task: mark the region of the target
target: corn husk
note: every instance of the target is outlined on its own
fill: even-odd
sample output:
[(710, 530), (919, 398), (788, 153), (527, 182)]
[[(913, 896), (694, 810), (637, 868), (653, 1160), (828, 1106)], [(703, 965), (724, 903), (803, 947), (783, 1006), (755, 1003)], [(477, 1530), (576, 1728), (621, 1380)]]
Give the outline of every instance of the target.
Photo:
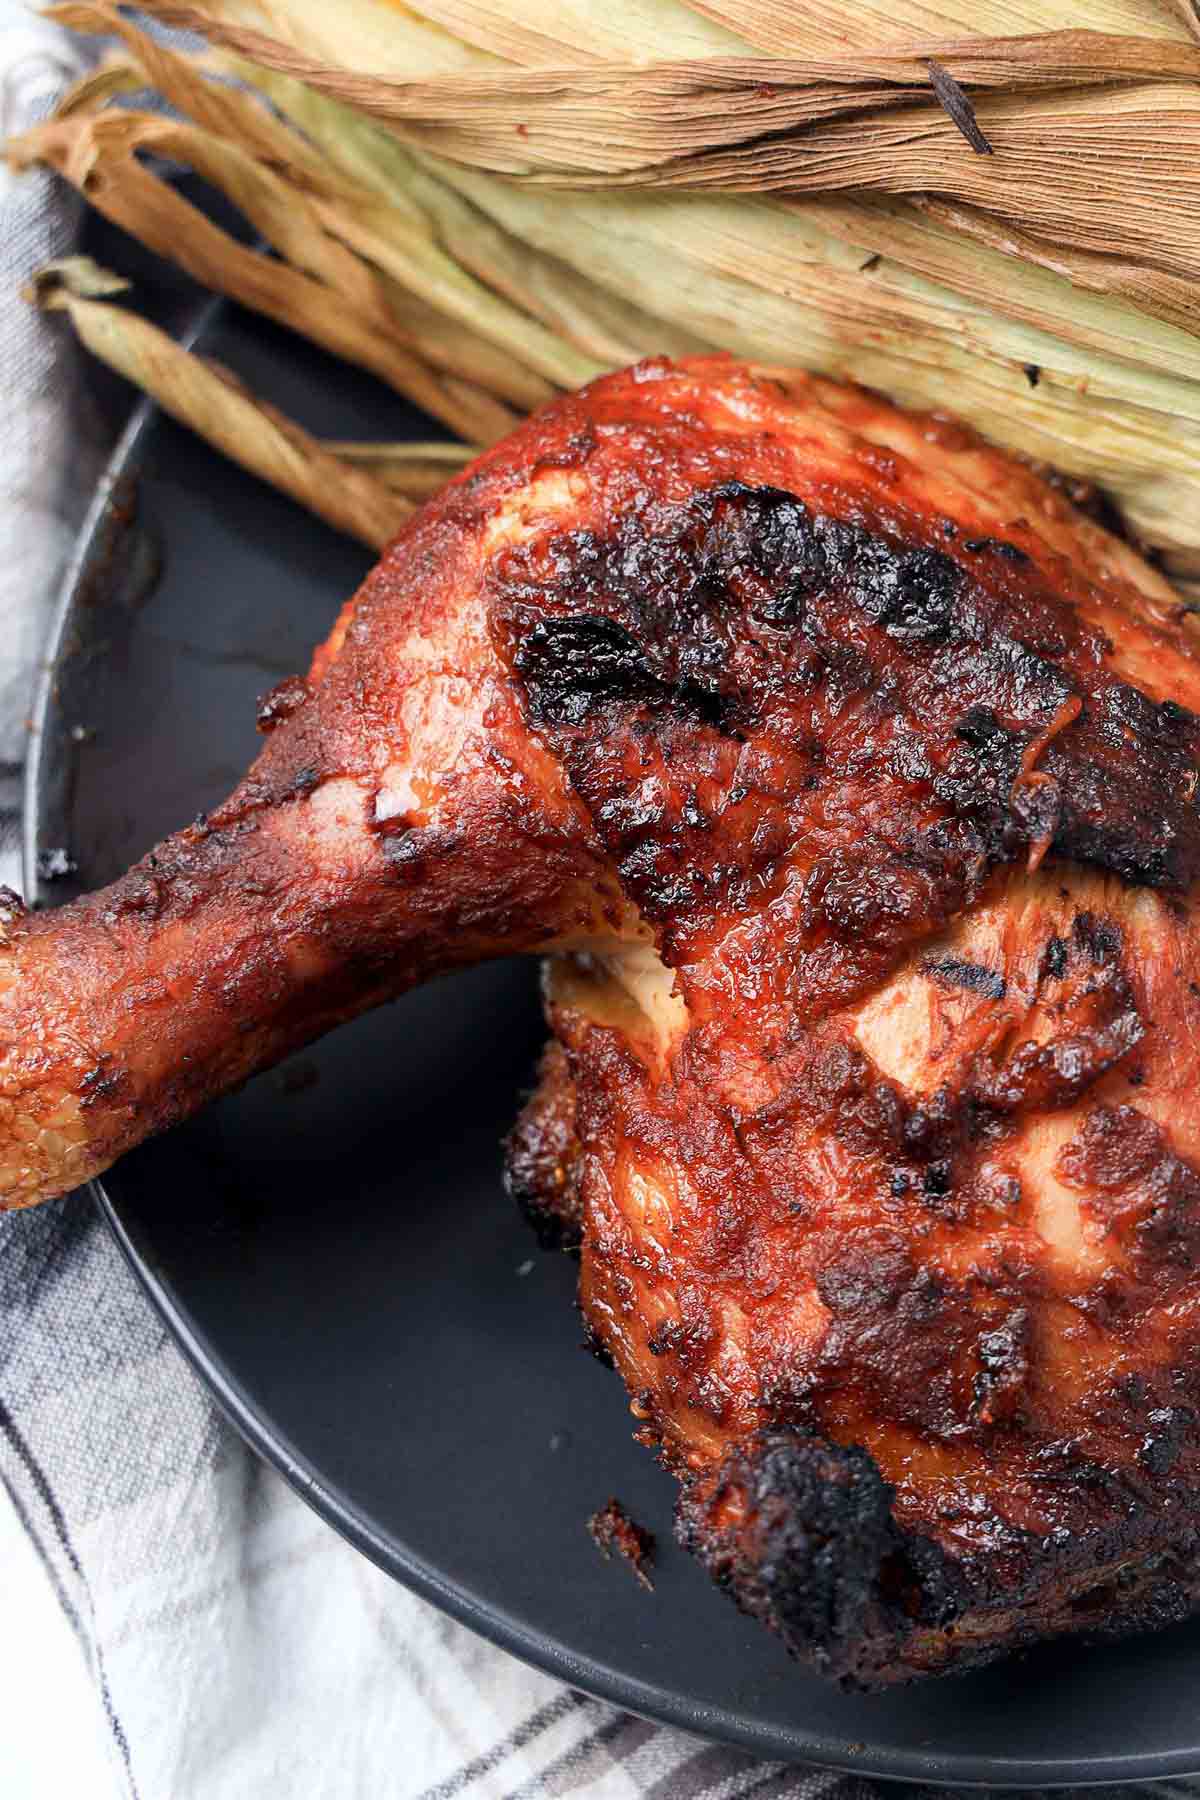
[(42, 310), (66, 312), (81, 341), (99, 359), (156, 400), (170, 414), (250, 472), (261, 477), (337, 528), (379, 550), (394, 536), (412, 510), (412, 502), (359, 458), (331, 451), (246, 388), (230, 372), (187, 351), (149, 322), (110, 301), (129, 284), (82, 256), (51, 263), (34, 275), (25, 295)]
[[(901, 0), (876, 10), (824, 0), (802, 9), (778, 0), (686, 5), (672, 0), (422, 0), (413, 8), (381, 0), (209, 0), (187, 10), (150, 0), (147, 11), (193, 23), (260, 60), (221, 54), (185, 59), (193, 80), (211, 88), (234, 69), (251, 89), (222, 120), (161, 65), (151, 80), (215, 138), (241, 148), (303, 202), (322, 233), (366, 269), (407, 344), (416, 322), (475, 333), (553, 389), (640, 354), (720, 347), (870, 382), (908, 404), (957, 411), (993, 439), (1108, 489), (1138, 536), (1161, 552), (1175, 576), (1200, 575), (1200, 355), (1197, 265), (1196, 34), (1188, 0), (1102, 0), (1088, 12), (1096, 33), (1029, 34), (1063, 24), (1059, 0), (1024, 0), (1019, 16), (999, 0)], [(997, 154), (976, 156), (929, 94), (930, 54), (964, 84)], [(70, 5), (59, 13), (93, 30), (112, 8)], [(257, 94), (271, 104), (266, 128), (247, 122)], [(125, 47), (147, 76), (151, 66), (130, 26)], [(101, 117), (113, 94), (83, 98), (81, 113)], [(351, 91), (381, 119), (330, 97)], [(952, 40), (1013, 34), (1016, 45)], [(547, 342), (581, 360), (546, 358)]]
[[(339, 255), (337, 240), (353, 240), (364, 261), (429, 309), (432, 320), (444, 318), (466, 330), (448, 337), (437, 328), (414, 345), (421, 354), (526, 411), (546, 401), (558, 385), (576, 385), (598, 372), (595, 362), (576, 354), (557, 337), (503, 302), (438, 250), (418, 209), (404, 207), (403, 196), (382, 196), (348, 172), (343, 173), (241, 92), (206, 78), (202, 64), (170, 50), (136, 28), (109, 4), (55, 6), (50, 15), (75, 29), (116, 32), (126, 41), (127, 59), (102, 71), (93, 87), (85, 80), (57, 111), (57, 120), (95, 114), (93, 91), (104, 101), (119, 82), (125, 91), (151, 85), (206, 133), (208, 142), (249, 151), (259, 164), (304, 194), (293, 203), (297, 256), (280, 228), (280, 214), (260, 199), (254, 211), (230, 185), (237, 168), (209, 176), (249, 215), (274, 248), (303, 268), (313, 245), (326, 261)], [(346, 267), (316, 271), (338, 288), (338, 274), (356, 284), (369, 315), (379, 297), (371, 276), (343, 257)], [(172, 152), (197, 168), (195, 141)], [(332, 247), (322, 243), (322, 229), (335, 240)]]
[[(217, 24), (257, 30), (318, 60), (399, 79), (505, 64), (528, 67), (618, 61), (638, 65), (668, 57), (712, 57), (754, 50), (771, 55), (818, 55), (969, 35), (996, 36), (1049, 31), (1080, 22), (1077, 10), (1065, 15), (1061, 0), (966, 0), (805, 0), (670, 0), (436, 0), (340, 0), (335, 8), (325, 0), (197, 0), (190, 8), (153, 1), (146, 9), (162, 17), (203, 16), (206, 30)], [(1086, 21), (1094, 30), (1185, 43), (1200, 38), (1191, 0), (1091, 0)]]
[(208, 57), (208, 66), (253, 86), (321, 152), (331, 170), (352, 176), (394, 215), (402, 214), (415, 233), (410, 241), (435, 243), (451, 264), (475, 277), (480, 286), (507, 299), (519, 314), (541, 320), (556, 337), (581, 351), (586, 360), (562, 380), (568, 386), (649, 353), (687, 355), (717, 348), (716, 344), (660, 316), (650, 315), (619, 292), (601, 288), (561, 257), (539, 254), (527, 240), (504, 230), (440, 176), (435, 162), (416, 158), (370, 121), (285, 76), (259, 68), (235, 56)]
[[(1062, 323), (1064, 282), (1047, 271), (1025, 269), (1019, 321), (972, 304), (912, 272), (923, 264), (956, 276), (967, 294), (1013, 308), (1013, 264), (890, 202), (869, 207), (834, 201), (787, 209), (779, 203), (578, 195), (569, 210), (494, 177), (414, 156), (371, 123), (326, 101), (301, 84), (259, 71), (257, 78), (271, 99), (334, 158), (375, 159), (380, 183), (421, 196), (436, 217), (439, 190), (450, 189), (514, 241), (566, 260), (641, 308), (643, 318), (684, 319), (698, 342), (801, 364), (884, 387), (911, 405), (953, 405), (999, 441), (1099, 482), (1118, 494), (1142, 533), (1167, 543), (1197, 511), (1196, 455), (1200, 450), (1200, 342), (1189, 333), (1142, 317), (1131, 332), (1128, 311), (1109, 298), (1070, 294), (1073, 345), (1052, 334)], [(663, 349), (652, 331), (636, 346), (642, 354)]]
[[(1077, 250), (1125, 255), (1185, 278), (1200, 277), (1200, 47), (1080, 31), (1010, 39), (937, 43), (839, 60), (726, 58), (686, 63), (471, 72), (403, 83), (326, 64), (261, 34), (218, 22), (210, 27), (221, 42), (381, 121), (415, 148), (522, 182), (570, 187), (805, 192), (932, 193), (969, 204)], [(931, 57), (976, 98), (976, 114), (996, 156), (972, 155), (938, 102), (929, 100)], [(199, 11), (168, 6), (152, 9), (198, 24)]]
[[(304, 334), (335, 354), (372, 372), (454, 430), (485, 443), (505, 434), (519, 415), (484, 392), (472, 393), (465, 382), (444, 379), (420, 357), (421, 350), (443, 357), (441, 339), (405, 341), (369, 269), (326, 232), (305, 197), (235, 145), (189, 125), (147, 114), (123, 112), (55, 120), (35, 127), (7, 147), (16, 167), (36, 160), (55, 169), (83, 191), (92, 205), (199, 281)], [(236, 242), (139, 159), (146, 151), (185, 162), (227, 194), (243, 212), (292, 262), (272, 260)]]
[(478, 446), (449, 443), (328, 441), (322, 445), (326, 452), (352, 467), (365, 470), (373, 480), (409, 500), (420, 501), (435, 494), (478, 454)]
[(479, 454), (479, 446), (461, 443), (406, 441), (401, 443), (318, 440), (260, 396), (225, 366), (187, 350), (128, 308), (105, 303), (130, 292), (130, 283), (83, 255), (55, 260), (35, 272), (23, 293), (28, 302), (44, 311), (66, 314), (85, 348), (212, 446), (338, 529), (377, 550), (392, 539), (418, 502), (427, 499)]

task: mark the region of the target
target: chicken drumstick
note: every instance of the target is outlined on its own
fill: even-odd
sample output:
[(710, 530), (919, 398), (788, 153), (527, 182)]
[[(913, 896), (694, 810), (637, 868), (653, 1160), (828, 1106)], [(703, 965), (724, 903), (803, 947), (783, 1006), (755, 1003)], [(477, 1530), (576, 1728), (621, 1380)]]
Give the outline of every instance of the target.
[(681, 1477), (680, 1534), (733, 1596), (821, 1670), (868, 1684), (980, 1661), (1039, 1634), (1120, 1630), (1183, 1615), (1200, 1594), (1200, 1117), (1190, 1104), (1200, 1068), (1200, 950), (1189, 912), (1200, 871), (1200, 671), (1176, 600), (1146, 565), (1029, 472), (945, 420), (904, 415), (870, 394), (709, 358), (644, 364), (561, 401), (474, 465), (408, 526), (318, 653), (308, 681), (285, 684), (265, 707), (266, 749), (226, 806), (165, 844), (113, 887), (53, 914), (0, 920), (0, 1193), (13, 1205), (55, 1194), (333, 1024), (443, 969), (513, 949), (550, 951), (546, 990), (553, 1045), (509, 1148), (509, 1180), (537, 1219), (582, 1244), (581, 1299), (594, 1341), (626, 1378), (642, 1435)]

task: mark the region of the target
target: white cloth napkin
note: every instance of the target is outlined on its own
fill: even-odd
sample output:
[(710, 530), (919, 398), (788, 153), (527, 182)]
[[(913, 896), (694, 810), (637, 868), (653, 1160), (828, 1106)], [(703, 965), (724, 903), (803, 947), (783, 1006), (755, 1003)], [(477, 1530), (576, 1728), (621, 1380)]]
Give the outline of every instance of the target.
[[(225, 1426), (135, 1283), (87, 1197), (0, 1219), (0, 1476), (80, 1637), (107, 1719), (118, 1790), (139, 1800), (497, 1800), (576, 1795), (602, 1800), (729, 1800), (753, 1794), (760, 1800), (865, 1800), (902, 1791), (824, 1772), (787, 1768), (646, 1724), (520, 1665), (392, 1582), (336, 1537)], [(19, 885), (12, 830), (32, 677), (56, 583), (96, 471), (99, 443), (88, 422), (78, 357), (62, 329), (21, 305), (15, 290), (37, 265), (68, 248), (77, 219), (70, 201), (44, 177), (0, 178), (0, 362), (7, 392), (0, 473), (0, 880)], [(11, 0), (0, 0), (0, 102), (5, 135), (38, 117), (77, 70), (73, 45)], [(19, 1653), (19, 1621), (4, 1616), (0, 1659)]]
[[(21, 181), (0, 164), (0, 270), (0, 362), (5, 384), (4, 430), (0, 435), (0, 511), (3, 551), (0, 560), (0, 883), (19, 886), (18, 799), (31, 669), (44, 641), (49, 603), (76, 522), (68, 491), (86, 486), (86, 478), (72, 483), (73, 435), (63, 429), (65, 390), (71, 381), (70, 358), (60, 355), (55, 334), (24, 307), (16, 288), (30, 269), (66, 251), (75, 225), (75, 209), (64, 197), (51, 204), (49, 178), (39, 175)], [(10, 0), (0, 2), (0, 140), (35, 120), (52, 105), (56, 94), (79, 70), (78, 54), (65, 36)]]

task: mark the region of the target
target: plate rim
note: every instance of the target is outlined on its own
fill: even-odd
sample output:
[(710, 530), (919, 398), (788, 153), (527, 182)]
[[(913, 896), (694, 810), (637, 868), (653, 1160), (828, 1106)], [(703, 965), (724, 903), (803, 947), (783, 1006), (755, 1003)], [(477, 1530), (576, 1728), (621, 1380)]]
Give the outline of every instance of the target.
[[(1200, 1774), (1200, 1738), (1195, 1747), (1133, 1752), (1126, 1756), (1007, 1758), (873, 1745), (850, 1746), (844, 1740), (756, 1723), (729, 1708), (709, 1706), (576, 1652), (444, 1577), (379, 1528), (316, 1469), (249, 1395), (235, 1373), (190, 1321), (162, 1277), (138, 1248), (102, 1178), (86, 1187), (129, 1267), (189, 1363), (234, 1429), (330, 1527), (385, 1573), (516, 1658), (567, 1684), (634, 1714), (759, 1756), (883, 1780), (966, 1788), (1097, 1787)], [(32, 905), (42, 900), (37, 857), (57, 667), (83, 585), (104, 543), (114, 495), (121, 483), (139, 474), (144, 439), (164, 410), (147, 397), (137, 403), (106, 462), (74, 544), (53, 607), (30, 717), (29, 751), (24, 770), (22, 848), (26, 891)], [(229, 303), (216, 296), (200, 306), (179, 341), (190, 347), (219, 320)]]
[(565, 1683), (644, 1718), (769, 1759), (888, 1781), (985, 1790), (1105, 1787), (1196, 1774), (1200, 1753), (1183, 1750), (1133, 1753), (1127, 1757), (1012, 1759), (864, 1745), (854, 1752), (843, 1740), (746, 1723), (743, 1716), (727, 1708), (704, 1706), (666, 1687), (656, 1687), (590, 1657), (580, 1656), (439, 1574), (395, 1539), (383, 1533), (310, 1462), (251, 1400), (220, 1354), (206, 1345), (148, 1259), (140, 1252), (102, 1178), (88, 1187), (122, 1254), (189, 1363), (236, 1431), (329, 1526), (385, 1573), (509, 1654)]

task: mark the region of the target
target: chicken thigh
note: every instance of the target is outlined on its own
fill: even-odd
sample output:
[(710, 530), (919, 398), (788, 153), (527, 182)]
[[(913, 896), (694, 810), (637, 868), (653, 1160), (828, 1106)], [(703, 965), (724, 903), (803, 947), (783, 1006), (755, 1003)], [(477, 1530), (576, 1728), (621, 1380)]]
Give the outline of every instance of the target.
[(405, 528), (301, 679), (267, 697), (264, 752), (228, 803), (168, 841), (111, 888), (51, 914), (0, 913), (0, 1202), (21, 1205), (61, 1191), (322, 1031), (436, 973), (497, 953), (544, 951), (551, 1048), (508, 1149), (508, 1182), (543, 1229), (581, 1246), (581, 1303), (593, 1341), (627, 1381), (640, 1433), (681, 1479), (679, 1533), (731, 1595), (822, 1672), (867, 1685), (975, 1663), (1042, 1634), (1127, 1630), (1183, 1616), (1200, 1597), (1200, 1113), (1200, 947), (1190, 911), (1200, 870), (1200, 671), (1180, 604), (1147, 565), (1035, 475), (944, 418), (908, 416), (863, 391), (722, 359), (645, 363), (557, 403), (472, 466)]

